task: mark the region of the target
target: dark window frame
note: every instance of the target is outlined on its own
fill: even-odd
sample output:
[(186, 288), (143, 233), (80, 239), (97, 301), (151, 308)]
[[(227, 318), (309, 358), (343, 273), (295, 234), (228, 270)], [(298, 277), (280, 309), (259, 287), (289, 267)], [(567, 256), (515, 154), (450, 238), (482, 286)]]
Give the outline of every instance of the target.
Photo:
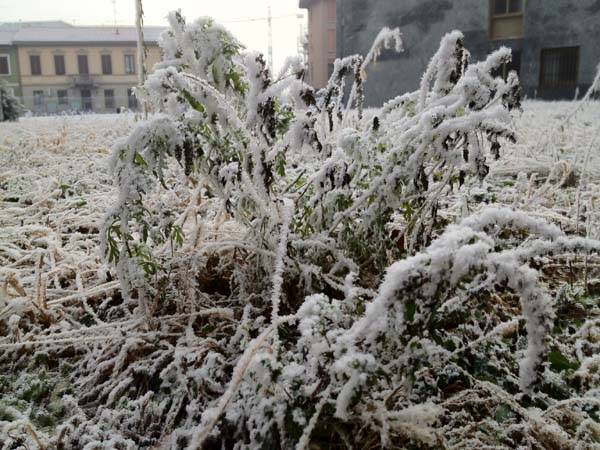
[[(0, 59), (7, 61), (6, 62), (6, 72), (4, 72), (0, 71), (0, 75), (3, 76), (11, 76), (12, 74), (10, 60), (10, 55), (8, 54), (2, 54), (0, 55)], [(0, 66), (1, 68), (1, 64)]]
[[(131, 75), (136, 74), (136, 63), (135, 56), (131, 54), (127, 54), (125, 55), (124, 56), (124, 68), (125, 74)], [(128, 65), (128, 60), (131, 60), (131, 65)]]
[(81, 75), (89, 75), (89, 68), (88, 55), (86, 54), (78, 54), (77, 56), (78, 72)]
[(44, 105), (44, 91), (42, 90), (35, 90), (32, 92), (33, 98), (33, 103), (35, 107), (40, 107)]
[(112, 75), (113, 72), (112, 67), (112, 56), (109, 54), (102, 54), (101, 57), (102, 74), (105, 75)]
[[(82, 110), (87, 111), (92, 111), (93, 109), (93, 104), (92, 93), (91, 89), (80, 89), (81, 101), (81, 106)], [(84, 93), (88, 93), (90, 95), (84, 95)]]
[(127, 90), (128, 108), (131, 109), (137, 109), (138, 107), (138, 101), (133, 90), (133, 88), (128, 88)]
[[(68, 90), (64, 89), (58, 89), (57, 92), (58, 104), (61, 105), (68, 105), (69, 101)], [(61, 93), (65, 93), (62, 96)]]
[[(523, 15), (525, 7), (525, 0), (490, 0), (490, 14), (492, 18), (506, 17), (513, 16)], [(504, 7), (498, 9), (503, 9), (503, 12), (498, 12), (497, 7), (499, 3), (504, 3)], [(519, 4), (514, 5), (515, 1)], [(512, 7), (516, 5), (516, 9)]]
[[(54, 57), (55, 74), (58, 75), (65, 75), (66, 73), (66, 67), (65, 56), (63, 55), (56, 54)], [(59, 61), (61, 61), (60, 63), (59, 65)]]
[[(525, 17), (525, 12), (526, 0), (519, 0), (519, 10), (510, 12), (510, 7), (512, 0), (489, 0), (489, 10), (488, 33), (489, 39), (492, 41), (499, 41), (517, 39), (522, 39), (524, 35)], [(499, 34), (497, 29), (502, 23), (506, 24), (515, 21), (519, 21), (519, 30), (514, 34)], [(500, 13), (496, 13), (496, 6), (499, 1), (504, 2), (504, 12)]]
[(37, 76), (42, 75), (41, 59), (40, 55), (29, 55), (31, 76)]
[[(104, 89), (104, 101), (105, 109), (114, 109), (115, 107), (115, 100), (114, 89)], [(106, 94), (110, 93), (110, 95)]]
[[(539, 86), (545, 88), (569, 88), (578, 86), (580, 55), (580, 46), (566, 47), (542, 48), (540, 54), (540, 63)], [(549, 58), (555, 57), (557, 65), (556, 71), (557, 79), (549, 80)]]

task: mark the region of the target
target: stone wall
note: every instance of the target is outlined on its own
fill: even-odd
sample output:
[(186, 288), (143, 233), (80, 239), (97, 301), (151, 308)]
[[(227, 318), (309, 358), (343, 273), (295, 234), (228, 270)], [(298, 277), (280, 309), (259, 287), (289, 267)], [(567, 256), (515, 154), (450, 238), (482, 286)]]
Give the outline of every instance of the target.
[(574, 92), (572, 88), (567, 91), (544, 92), (539, 86), (541, 49), (548, 48), (579, 46), (578, 86), (581, 96), (588, 89), (594, 78), (597, 67), (600, 62), (600, 0), (527, 0), (525, 14), (525, 36), (523, 44), (523, 50), (521, 74), (521, 80), (528, 96), (538, 95), (547, 98), (573, 98)]

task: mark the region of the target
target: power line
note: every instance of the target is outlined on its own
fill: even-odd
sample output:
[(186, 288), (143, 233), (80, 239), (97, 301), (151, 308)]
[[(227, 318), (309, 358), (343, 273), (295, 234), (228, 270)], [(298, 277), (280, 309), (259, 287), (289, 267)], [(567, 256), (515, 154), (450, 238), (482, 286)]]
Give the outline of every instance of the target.
[(277, 16), (273, 16), (269, 18), (268, 16), (264, 17), (244, 18), (240, 18), (228, 20), (220, 20), (219, 23), (232, 23), (247, 22), (264, 21), (286, 18), (294, 17), (297, 18), (304, 18), (303, 14), (297, 13), (299, 14), (290, 14)]

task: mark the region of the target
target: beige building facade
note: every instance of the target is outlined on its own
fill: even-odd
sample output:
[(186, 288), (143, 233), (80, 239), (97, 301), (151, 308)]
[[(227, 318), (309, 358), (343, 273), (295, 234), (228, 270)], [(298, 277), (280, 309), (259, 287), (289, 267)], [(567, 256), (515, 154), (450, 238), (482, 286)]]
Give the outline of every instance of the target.
[[(107, 27), (79, 27), (70, 26), (62, 28), (42, 29), (24, 29), (16, 33), (12, 42), (17, 51), (23, 105), (34, 114), (50, 114), (80, 111), (107, 112), (116, 112), (125, 108), (137, 109), (137, 101), (132, 90), (137, 84), (136, 33), (133, 27), (115, 29)], [(161, 28), (145, 29), (147, 54), (146, 65), (149, 71), (161, 59), (161, 52), (157, 43)]]
[(320, 88), (326, 85), (333, 68), (333, 65), (336, 58), (336, 0), (300, 0), (300, 8), (308, 9), (308, 59), (309, 81), (315, 88)]

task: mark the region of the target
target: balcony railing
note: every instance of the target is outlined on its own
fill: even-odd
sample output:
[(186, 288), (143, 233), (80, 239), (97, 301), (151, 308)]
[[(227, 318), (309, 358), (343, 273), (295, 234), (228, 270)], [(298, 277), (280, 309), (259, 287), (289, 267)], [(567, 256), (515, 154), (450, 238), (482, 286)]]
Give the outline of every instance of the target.
[(95, 87), (96, 85), (96, 80), (92, 76), (85, 74), (79, 74), (81, 75), (77, 75), (72, 78), (72, 83), (74, 87), (79, 88), (83, 87), (84, 88), (88, 88)]

